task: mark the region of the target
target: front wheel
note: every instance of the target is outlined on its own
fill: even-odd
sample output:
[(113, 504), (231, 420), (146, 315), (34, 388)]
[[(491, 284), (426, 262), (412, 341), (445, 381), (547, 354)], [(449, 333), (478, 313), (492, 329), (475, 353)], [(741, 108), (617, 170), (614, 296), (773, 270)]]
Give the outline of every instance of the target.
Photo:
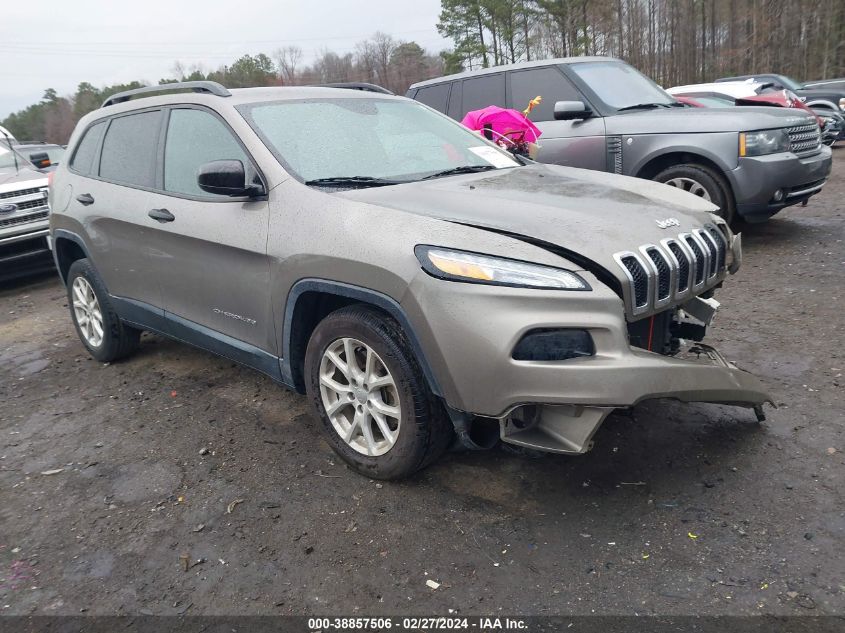
[(432, 462), (446, 450), (452, 439), (452, 426), (441, 404), (432, 394), (402, 329), (394, 320), (366, 306), (350, 306), (333, 312), (317, 325), (308, 343), (305, 360), (306, 390), (321, 424), (324, 436), (335, 451), (357, 472), (376, 479), (398, 479), (409, 475)]
[(686, 191), (720, 207), (717, 213), (730, 224), (734, 221), (735, 214), (734, 203), (731, 193), (720, 175), (710, 168), (697, 164), (681, 164), (672, 166), (660, 172), (654, 177), (655, 181)]

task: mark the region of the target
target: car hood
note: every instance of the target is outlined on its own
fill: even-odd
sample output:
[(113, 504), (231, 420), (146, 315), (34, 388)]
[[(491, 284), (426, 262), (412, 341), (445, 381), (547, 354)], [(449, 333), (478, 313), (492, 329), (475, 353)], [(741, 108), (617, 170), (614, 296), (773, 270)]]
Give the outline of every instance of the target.
[(828, 100), (837, 105), (840, 99), (845, 98), (845, 90), (825, 88), (807, 88), (796, 91), (799, 96), (810, 101), (819, 99)]
[[(710, 214), (717, 207), (693, 195), (668, 186), (650, 181), (589, 170), (535, 164), (528, 166), (469, 175), (448, 177), (393, 186), (359, 189), (336, 194), (346, 198), (412, 213), (528, 238), (532, 241), (550, 244), (580, 256), (576, 261), (586, 258), (608, 270), (617, 270), (612, 255), (617, 252), (629, 250), (700, 227), (714, 219)], [(670, 217), (678, 221), (665, 230), (659, 226)]]
[(606, 117), (606, 134), (613, 135), (734, 132), (790, 127), (814, 122), (814, 118), (807, 114), (795, 110), (748, 106), (739, 111), (734, 108), (679, 108), (633, 111)]
[(47, 186), (47, 178), (45, 174), (36, 170), (23, 167), (19, 170), (12, 169), (8, 170), (0, 170), (0, 191), (15, 189), (14, 185), (18, 183), (27, 183), (32, 181), (31, 187), (38, 187)]

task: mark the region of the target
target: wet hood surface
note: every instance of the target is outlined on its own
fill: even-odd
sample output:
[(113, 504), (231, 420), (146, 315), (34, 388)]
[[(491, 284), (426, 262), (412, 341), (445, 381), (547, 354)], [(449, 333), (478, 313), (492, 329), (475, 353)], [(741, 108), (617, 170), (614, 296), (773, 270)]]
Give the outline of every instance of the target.
[(680, 108), (645, 110), (627, 112), (606, 118), (606, 133), (610, 135), (629, 134), (706, 133), (735, 132), (788, 127), (812, 123), (816, 121), (809, 113), (794, 109), (780, 109), (769, 106), (748, 106), (738, 109), (733, 107), (721, 108)]
[[(4, 169), (0, 170), (0, 186), (9, 185), (16, 183), (31, 183), (31, 187), (38, 187), (47, 185), (47, 176), (43, 173), (23, 166), (18, 172), (14, 168), (10, 169)], [(8, 189), (11, 187), (5, 186), (4, 190)]]
[[(465, 176), (450, 177), (395, 186), (354, 190), (337, 194), (347, 198), (435, 218), (518, 235), (548, 242), (586, 257), (610, 270), (618, 268), (611, 257), (616, 252), (635, 249), (642, 244), (655, 242), (701, 226), (712, 219), (707, 211), (716, 210), (714, 206), (692, 195), (668, 186), (649, 181), (593, 171), (549, 165), (532, 165)], [(668, 218), (677, 219), (680, 225), (661, 230), (657, 223)], [(473, 251), (473, 244), (466, 244), (465, 248)]]

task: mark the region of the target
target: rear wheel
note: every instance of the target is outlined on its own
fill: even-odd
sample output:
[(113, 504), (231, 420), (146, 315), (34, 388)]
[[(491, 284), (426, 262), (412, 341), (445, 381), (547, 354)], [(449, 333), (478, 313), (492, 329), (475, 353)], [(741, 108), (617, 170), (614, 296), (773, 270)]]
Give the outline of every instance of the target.
[(74, 325), (81, 341), (92, 357), (101, 362), (110, 362), (131, 354), (139, 345), (141, 331), (122, 323), (109, 300), (109, 296), (102, 281), (87, 258), (74, 261), (68, 272), (67, 281), (68, 301)]
[(366, 306), (350, 306), (329, 314), (315, 329), (308, 344), (305, 361), (306, 389), (329, 445), (354, 469), (365, 476), (381, 479), (398, 479), (409, 475), (432, 462), (446, 450), (452, 439), (452, 426), (441, 404), (432, 394), (401, 327), (390, 318)]
[(720, 175), (710, 168), (697, 164), (681, 164), (669, 167), (656, 175), (654, 180), (688, 192), (712, 203), (719, 207), (718, 214), (730, 224), (734, 221), (735, 212), (733, 199), (728, 187)]

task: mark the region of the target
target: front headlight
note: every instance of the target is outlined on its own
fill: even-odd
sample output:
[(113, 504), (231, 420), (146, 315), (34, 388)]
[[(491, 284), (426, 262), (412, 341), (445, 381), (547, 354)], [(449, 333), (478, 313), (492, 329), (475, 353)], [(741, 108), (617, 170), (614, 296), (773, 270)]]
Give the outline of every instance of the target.
[(773, 130), (765, 130), (753, 132), (740, 133), (739, 144), (739, 154), (741, 157), (746, 156), (758, 156), (789, 151), (790, 147), (789, 137), (787, 133), (784, 129), (777, 129)]
[(516, 287), (569, 290), (591, 290), (589, 284), (577, 274), (567, 270), (510, 259), (424, 245), (420, 245), (415, 248), (415, 252), (424, 270), (434, 277), (454, 281)]
[(839, 102), (839, 106), (841, 110), (845, 111), (845, 98), (840, 98)]

